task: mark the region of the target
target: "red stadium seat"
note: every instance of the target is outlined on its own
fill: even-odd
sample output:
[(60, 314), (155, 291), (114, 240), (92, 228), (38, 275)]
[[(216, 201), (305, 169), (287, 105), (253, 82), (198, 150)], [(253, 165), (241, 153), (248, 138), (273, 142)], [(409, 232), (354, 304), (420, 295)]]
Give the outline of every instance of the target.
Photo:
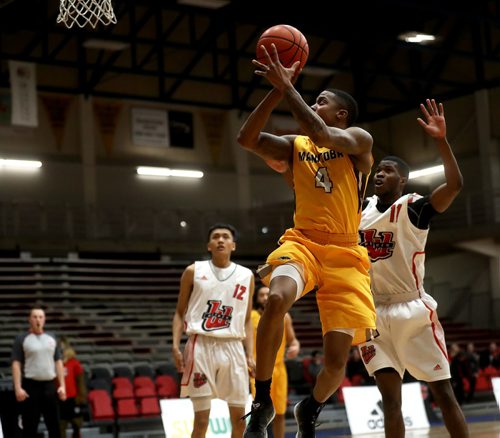
[(477, 392), (490, 391), (492, 390), (492, 386), (491, 379), (484, 375), (484, 374), (480, 373), (477, 378), (476, 385), (476, 390)]
[(117, 413), (120, 418), (124, 418), (135, 417), (139, 416), (139, 412), (136, 403), (135, 399), (117, 399)]
[(138, 376), (134, 378), (134, 386), (135, 388), (142, 387), (150, 387), (155, 388), (155, 384), (151, 377), (147, 376)]
[(157, 397), (145, 397), (140, 400), (139, 405), (139, 409), (142, 416), (159, 416), (161, 412), (160, 406)]
[(136, 387), (134, 391), (135, 395), (136, 398), (141, 399), (139, 398), (150, 397), (156, 397), (156, 389), (153, 385), (153, 387), (149, 386), (142, 386)]
[(92, 415), (92, 420), (113, 420), (115, 416), (110, 395), (106, 390), (100, 389), (97, 389), (89, 391), (88, 396), (88, 400), (90, 407)]
[(179, 391), (178, 384), (176, 380), (173, 376), (167, 375), (156, 376), (156, 381), (158, 396), (161, 398), (177, 398), (179, 395)]
[(116, 377), (112, 379), (114, 388), (113, 391), (113, 398), (116, 399), (133, 398), (134, 394), (133, 387), (131, 382), (128, 378), (124, 377)]
[(133, 386), (131, 380), (128, 378), (123, 376), (121, 377), (114, 377), (112, 380), (114, 387), (128, 387), (132, 388)]
[(132, 387), (124, 386), (115, 387), (113, 391), (113, 398), (116, 399), (133, 398), (134, 396), (134, 392)]

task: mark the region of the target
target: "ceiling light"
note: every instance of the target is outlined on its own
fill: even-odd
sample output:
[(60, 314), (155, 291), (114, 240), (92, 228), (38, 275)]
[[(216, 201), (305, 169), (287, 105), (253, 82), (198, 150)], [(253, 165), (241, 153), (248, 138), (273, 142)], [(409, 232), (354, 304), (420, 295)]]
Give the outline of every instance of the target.
[(3, 167), (15, 169), (36, 169), (42, 167), (42, 161), (30, 160), (5, 159), (0, 159), (0, 166)]
[(130, 47), (130, 44), (125, 42), (92, 38), (87, 40), (83, 42), (83, 46), (88, 49), (95, 49), (111, 51), (121, 51), (126, 49)]
[(444, 172), (444, 166), (442, 165), (437, 165), (439, 166), (435, 166), (422, 169), (414, 171), (409, 172), (409, 179), (413, 179), (421, 177), (435, 174)]
[(408, 32), (401, 34), (398, 36), (398, 40), (399, 39), (406, 42), (420, 44), (428, 44), (433, 42), (436, 41), (436, 37), (434, 35), (416, 32)]
[(225, 6), (229, 4), (229, 0), (177, 0), (177, 3), (180, 4), (199, 7), (210, 9), (218, 9)]
[(141, 166), (137, 168), (137, 174), (144, 176), (154, 176), (167, 177), (171, 176), (173, 177), (196, 178), (201, 178), (204, 176), (203, 172), (195, 170), (188, 170), (172, 169), (161, 167), (155, 167)]

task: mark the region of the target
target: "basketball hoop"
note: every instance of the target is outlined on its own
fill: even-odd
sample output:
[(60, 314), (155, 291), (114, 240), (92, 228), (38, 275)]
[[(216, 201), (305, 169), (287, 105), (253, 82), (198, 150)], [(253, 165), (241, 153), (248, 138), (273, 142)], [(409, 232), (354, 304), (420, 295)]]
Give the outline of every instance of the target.
[(111, 0), (60, 0), (60, 5), (59, 14), (57, 18), (57, 23), (63, 22), (69, 29), (75, 24), (81, 28), (88, 24), (89, 24), (94, 28), (101, 22), (103, 25), (116, 24), (117, 21), (112, 7)]

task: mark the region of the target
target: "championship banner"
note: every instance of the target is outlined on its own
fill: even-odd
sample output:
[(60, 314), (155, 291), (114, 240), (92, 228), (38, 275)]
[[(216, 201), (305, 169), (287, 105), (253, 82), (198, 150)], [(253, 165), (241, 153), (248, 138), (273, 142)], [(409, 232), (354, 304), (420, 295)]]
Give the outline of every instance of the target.
[(61, 150), (64, 131), (69, 107), (72, 101), (71, 97), (64, 97), (42, 96), (41, 98), (47, 112), (54, 136), (56, 146), (57, 150)]
[(37, 100), (36, 83), (36, 77), (35, 64), (31, 63), (14, 61), (9, 61), (9, 67), (12, 101), (12, 114), (11, 123), (14, 125), (34, 127), (38, 126)]
[[(161, 415), (166, 438), (183, 438), (190, 437), (193, 429), (194, 413), (191, 400), (188, 398), (182, 398), (178, 399), (160, 399)], [(208, 429), (205, 438), (230, 438), (232, 430), (228, 406), (225, 401), (218, 399), (211, 400), (211, 407)], [(245, 412), (250, 412), (252, 400), (250, 396)]]
[(500, 377), (494, 377), (491, 379), (492, 383), (493, 390), (497, 404), (499, 407), (500, 409)]
[(118, 121), (118, 117), (122, 107), (122, 104), (118, 102), (106, 102), (93, 100), (93, 104), (94, 114), (101, 134), (104, 147), (108, 156), (111, 156), (113, 149), (116, 129)]
[[(355, 386), (342, 388), (349, 425), (352, 434), (361, 434), (384, 431), (384, 418), (381, 394), (376, 386)], [(402, 385), (402, 408), (403, 418), (406, 430), (412, 430), (431, 427), (426, 414), (420, 383), (416, 382)]]
[(170, 139), (168, 119), (168, 112), (164, 109), (138, 108), (132, 108), (131, 114), (132, 116), (132, 140), (134, 145), (141, 145), (167, 147), (170, 147)]

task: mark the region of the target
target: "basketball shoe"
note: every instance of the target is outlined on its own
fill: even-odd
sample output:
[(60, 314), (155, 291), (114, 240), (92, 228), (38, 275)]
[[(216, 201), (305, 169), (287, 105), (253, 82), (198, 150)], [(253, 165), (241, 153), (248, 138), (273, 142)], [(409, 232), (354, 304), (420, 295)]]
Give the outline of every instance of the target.
[(246, 426), (243, 438), (268, 438), (267, 429), (268, 425), (272, 422), (275, 416), (275, 411), (271, 400), (268, 402), (253, 402), (250, 413), (243, 417), (244, 418), (250, 415), (250, 420)]
[(294, 416), (296, 420), (298, 428), (296, 438), (315, 438), (315, 434), (316, 422), (318, 416), (325, 404), (321, 404), (315, 411), (308, 410), (306, 404), (308, 399), (304, 399), (296, 404), (294, 408)]

